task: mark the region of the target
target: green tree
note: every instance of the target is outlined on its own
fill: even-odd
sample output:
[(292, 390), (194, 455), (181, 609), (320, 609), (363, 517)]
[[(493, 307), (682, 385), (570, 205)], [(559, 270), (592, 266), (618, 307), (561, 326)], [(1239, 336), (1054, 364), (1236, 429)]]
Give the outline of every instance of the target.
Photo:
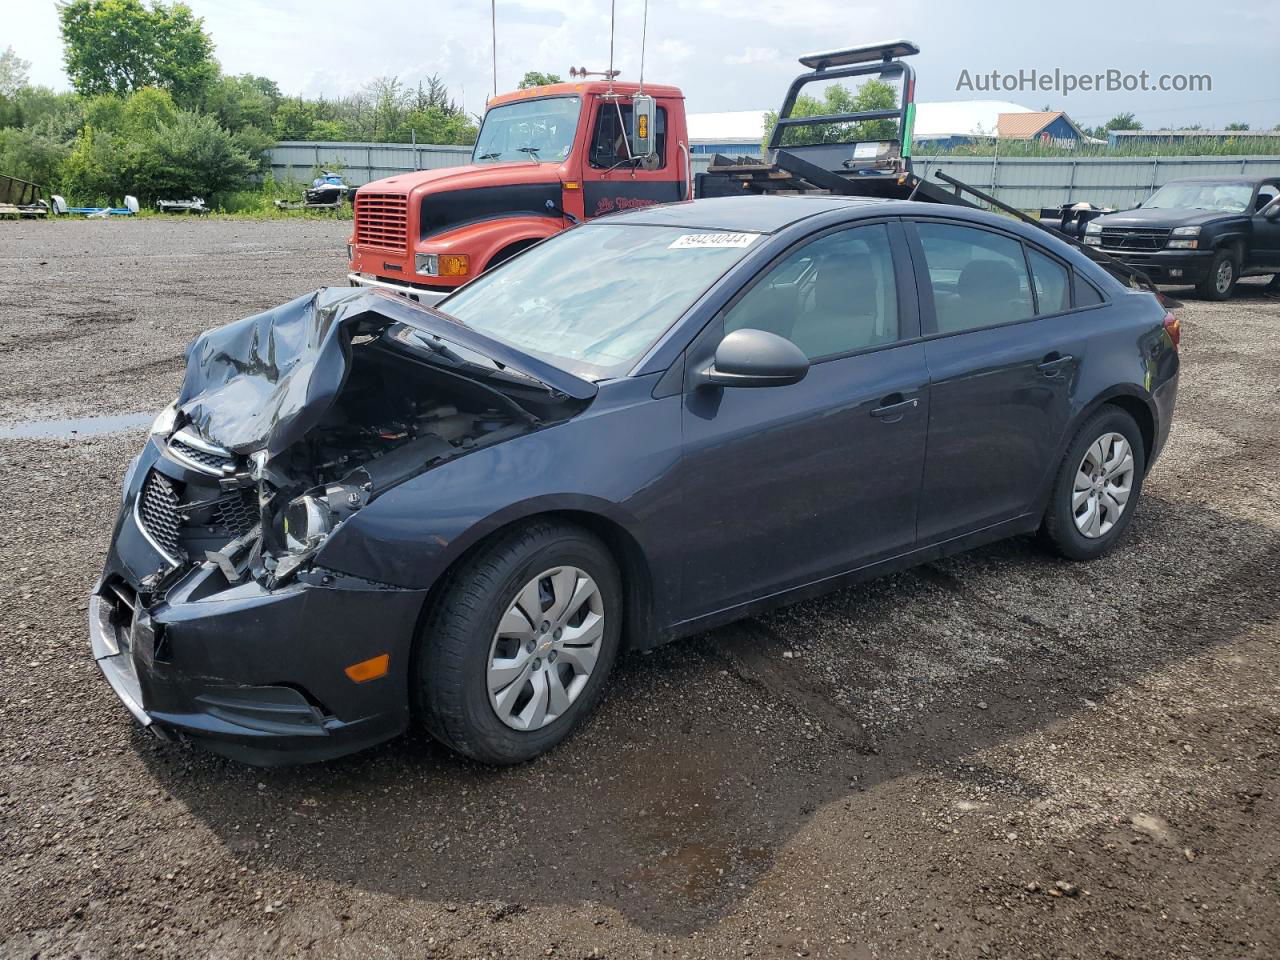
[(30, 62), (18, 57), (12, 46), (8, 46), (0, 55), (0, 96), (11, 98), (21, 89), (28, 85)]
[(1225, 130), (1230, 131), (1249, 131), (1251, 126), (1247, 123), (1237, 122), (1226, 124)]
[(300, 98), (286, 99), (277, 109), (274, 118), (275, 134), (279, 140), (306, 140), (317, 120), (316, 107)]
[[(798, 95), (790, 113), (790, 117), (811, 117), (862, 112), (895, 108), (898, 104), (897, 90), (891, 83), (869, 78), (855, 93), (840, 83), (833, 83), (824, 89), (821, 97), (804, 94)], [(782, 146), (827, 143), (847, 143), (898, 138), (898, 121), (889, 119), (809, 125), (784, 129)], [(762, 144), (765, 150), (768, 146), (779, 117), (774, 110), (766, 113)]]
[(202, 111), (216, 115), (221, 126), (234, 132), (250, 126), (265, 130), (273, 127), (275, 113), (282, 99), (278, 86), (268, 78), (247, 74), (236, 76), (221, 76), (208, 88)]
[(1143, 130), (1143, 125), (1132, 112), (1124, 112), (1116, 115), (1102, 125), (1087, 131), (1090, 135), (1099, 139), (1106, 139), (1109, 132), (1117, 130)]
[(168, 89), (178, 106), (195, 107), (201, 104), (218, 75), (211, 38), (204, 32), (203, 23), (184, 3), (168, 6), (157, 0), (148, 9), (138, 0), (70, 0), (58, 6), (67, 74), (77, 92), (85, 96), (106, 93), (126, 94), (150, 85)]
[(558, 74), (535, 71), (528, 71), (524, 75), (518, 85), (518, 89), (527, 89), (532, 87), (548, 85), (562, 82), (562, 78)]

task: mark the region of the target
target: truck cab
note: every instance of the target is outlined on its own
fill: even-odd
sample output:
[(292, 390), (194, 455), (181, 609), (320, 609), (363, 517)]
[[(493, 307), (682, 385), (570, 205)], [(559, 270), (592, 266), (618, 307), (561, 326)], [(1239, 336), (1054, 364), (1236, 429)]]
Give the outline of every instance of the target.
[(1166, 183), (1135, 209), (1097, 217), (1087, 223), (1082, 242), (1146, 273), (1156, 284), (1195, 284), (1200, 295), (1217, 301), (1229, 298), (1239, 277), (1273, 275), (1272, 287), (1280, 287), (1280, 177), (1225, 177), (1187, 178)]
[(683, 94), (673, 86), (594, 81), (548, 85), (505, 94), (490, 101), (468, 165), (402, 174), (361, 186), (355, 195), (353, 229), (349, 244), (349, 281), (354, 285), (381, 286), (420, 300), (432, 300), (534, 244), (582, 220), (626, 209), (690, 198), (692, 179)]

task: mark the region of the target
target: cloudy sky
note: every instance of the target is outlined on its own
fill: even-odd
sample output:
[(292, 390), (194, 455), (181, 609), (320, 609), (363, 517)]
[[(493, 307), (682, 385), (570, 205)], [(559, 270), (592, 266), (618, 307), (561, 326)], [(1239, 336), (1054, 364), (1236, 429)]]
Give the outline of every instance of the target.
[[(800, 53), (897, 37), (912, 39), (923, 49), (915, 61), (919, 100), (1006, 99), (1038, 109), (1047, 104), (1086, 125), (1101, 123), (1119, 111), (1132, 110), (1149, 128), (1197, 123), (1210, 127), (1243, 120), (1257, 129), (1280, 125), (1279, 3), (1267, 0), (1167, 0), (1161, 3), (1083, 0), (1065, 5), (1014, 0), (869, 3), (846, 0), (650, 0), (645, 78), (682, 86), (693, 112), (777, 107)], [(224, 72), (270, 75), (287, 94), (339, 96), (380, 75), (397, 75), (411, 83), (435, 72), (471, 110), (479, 111), (492, 86), (489, 3), (484, 0), (347, 0), (187, 0), (212, 34)], [(566, 74), (571, 65), (603, 69), (609, 57), (609, 0), (498, 0), (498, 87), (509, 90), (529, 68)], [(1114, 70), (1135, 74), (1209, 74), (1213, 89), (1198, 93), (1124, 92), (973, 92), (956, 88), (963, 75), (1058, 70), (1079, 75)], [(32, 82), (66, 88), (54, 0), (10, 0), (1, 41), (32, 62)], [(638, 76), (643, 0), (617, 0), (616, 61), (626, 79)]]

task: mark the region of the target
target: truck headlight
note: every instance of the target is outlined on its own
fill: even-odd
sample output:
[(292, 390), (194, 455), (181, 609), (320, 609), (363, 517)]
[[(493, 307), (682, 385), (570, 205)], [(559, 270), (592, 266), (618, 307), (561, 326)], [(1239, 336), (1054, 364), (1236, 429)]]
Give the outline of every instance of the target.
[(1087, 235), (1100, 235), (1102, 231), (1102, 226), (1096, 221), (1091, 221), (1086, 224), (1085, 233)]
[(1101, 237), (1097, 235), (1086, 235), (1083, 239), (1083, 244), (1093, 246), (1101, 246)]
[(415, 254), (415, 272), (420, 275), (429, 276), (449, 276), (456, 277), (469, 275), (469, 256), (464, 254)]
[(332, 528), (332, 515), (326, 503), (320, 499), (306, 494), (292, 500), (285, 509), (282, 522), (282, 529), (287, 550), (292, 553), (302, 553), (314, 547), (329, 534)]
[(176, 401), (161, 410), (156, 417), (151, 426), (150, 431), (151, 435), (162, 435), (166, 437), (173, 433), (176, 426), (178, 411), (178, 406)]
[(1175, 237), (1198, 237), (1201, 231), (1201, 227), (1197, 225), (1193, 226), (1186, 226), (1176, 227), (1171, 231), (1171, 235)]
[(1168, 240), (1166, 247), (1170, 249), (1196, 249), (1198, 246), (1198, 240), (1194, 239), (1175, 239)]

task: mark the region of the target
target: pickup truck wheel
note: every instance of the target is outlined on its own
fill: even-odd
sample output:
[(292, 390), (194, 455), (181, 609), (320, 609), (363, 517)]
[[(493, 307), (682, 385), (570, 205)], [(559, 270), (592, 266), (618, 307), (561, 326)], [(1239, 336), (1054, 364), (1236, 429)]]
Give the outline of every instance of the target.
[(1234, 251), (1229, 248), (1222, 248), (1215, 253), (1207, 276), (1196, 288), (1199, 295), (1207, 299), (1218, 301), (1224, 301), (1230, 298), (1238, 278), (1238, 269)]
[(588, 532), (572, 525), (540, 521), (514, 530), (484, 547), (449, 576), (419, 638), (413, 681), (416, 712), (430, 734), (459, 753), (489, 764), (508, 765), (532, 759), (565, 739), (598, 702), (621, 643), (622, 593), (618, 570), (607, 548)]
[(1116, 406), (1105, 405), (1080, 428), (1065, 454), (1058, 470), (1040, 532), (1042, 540), (1059, 555), (1072, 560), (1091, 560), (1108, 552), (1123, 534), (1135, 512), (1143, 483), (1145, 467), (1145, 453), (1141, 434), (1132, 416)]

